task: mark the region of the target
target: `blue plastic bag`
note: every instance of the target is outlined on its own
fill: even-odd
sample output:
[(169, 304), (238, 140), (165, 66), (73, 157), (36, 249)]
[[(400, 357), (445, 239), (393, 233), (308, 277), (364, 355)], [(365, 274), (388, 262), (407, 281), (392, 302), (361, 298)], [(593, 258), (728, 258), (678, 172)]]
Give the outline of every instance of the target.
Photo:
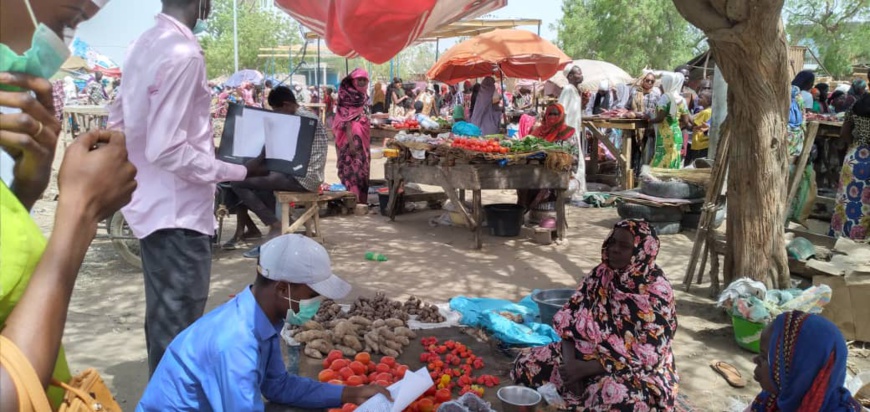
[(464, 121), (456, 122), (452, 128), (452, 133), (455, 135), (475, 137), (478, 137), (482, 135), (482, 133), (479, 127), (473, 124)]
[[(530, 295), (517, 303), (503, 299), (456, 297), (450, 300), (450, 307), (462, 315), (461, 323), (468, 326), (483, 328), (490, 332), (493, 336), (506, 344), (520, 346), (540, 346), (559, 341), (559, 337), (551, 326), (539, 323), (535, 321), (539, 316), (539, 310), (537, 304), (532, 301)], [(508, 312), (522, 316), (525, 321), (521, 324), (514, 322), (500, 315), (500, 312)]]

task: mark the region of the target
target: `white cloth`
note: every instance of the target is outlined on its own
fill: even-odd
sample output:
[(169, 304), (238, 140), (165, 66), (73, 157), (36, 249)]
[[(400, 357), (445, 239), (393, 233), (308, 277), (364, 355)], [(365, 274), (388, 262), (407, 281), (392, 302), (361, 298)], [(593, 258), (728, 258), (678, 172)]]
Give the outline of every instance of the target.
[(809, 91), (801, 91), (801, 96), (803, 99), (804, 106), (806, 110), (811, 110), (813, 107), (814, 103), (814, 99), (812, 95)]
[[(0, 147), (0, 179), (9, 187), (11, 187), (14, 179), (14, 170), (15, 160), (4, 150)], [(0, 106), (0, 114), (13, 114), (20, 113), (20, 109)]]
[(581, 195), (586, 192), (585, 163), (586, 146), (584, 129), (582, 125), (582, 111), (583, 113), (582, 99), (576, 87), (569, 84), (563, 88), (560, 96), (558, 100), (565, 110), (565, 123), (576, 130), (575, 137), (579, 151), (578, 162), (578, 166), (575, 172), (575, 178), (578, 182), (579, 186), (577, 193), (575, 195)]
[(682, 97), (681, 92), (683, 84), (685, 78), (682, 74), (670, 72), (662, 72), (661, 84), (663, 91), (659, 106), (663, 107), (670, 103), (670, 114), (672, 118), (678, 118), (679, 106), (685, 103), (685, 99)]

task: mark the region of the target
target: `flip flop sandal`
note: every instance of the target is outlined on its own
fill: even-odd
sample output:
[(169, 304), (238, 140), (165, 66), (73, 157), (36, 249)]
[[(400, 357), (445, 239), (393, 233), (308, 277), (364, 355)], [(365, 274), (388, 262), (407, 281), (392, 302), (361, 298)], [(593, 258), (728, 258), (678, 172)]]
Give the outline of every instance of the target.
[(735, 366), (721, 361), (715, 360), (710, 363), (710, 367), (725, 379), (730, 386), (737, 388), (742, 388), (746, 386), (745, 380)]

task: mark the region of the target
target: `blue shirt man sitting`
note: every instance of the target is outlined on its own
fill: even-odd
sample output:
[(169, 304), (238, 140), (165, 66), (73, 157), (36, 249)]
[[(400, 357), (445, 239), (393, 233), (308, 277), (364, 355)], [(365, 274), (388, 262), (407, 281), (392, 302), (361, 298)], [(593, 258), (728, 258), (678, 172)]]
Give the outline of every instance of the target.
[(264, 411), (263, 397), (270, 402), (305, 408), (334, 408), (346, 403), (360, 404), (379, 392), (390, 397), (385, 388), (376, 385), (353, 387), (327, 384), (289, 374), (284, 365), (279, 344), (279, 333), (285, 321), (298, 326), (311, 319), (317, 312), (322, 298), (340, 299), (349, 293), (352, 286), (332, 273), (329, 255), (320, 244), (304, 236), (289, 233), (273, 239), (262, 246), (257, 268), (257, 281), (235, 297), (198, 320), (178, 335), (168, 347), (137, 406), (136, 411)]

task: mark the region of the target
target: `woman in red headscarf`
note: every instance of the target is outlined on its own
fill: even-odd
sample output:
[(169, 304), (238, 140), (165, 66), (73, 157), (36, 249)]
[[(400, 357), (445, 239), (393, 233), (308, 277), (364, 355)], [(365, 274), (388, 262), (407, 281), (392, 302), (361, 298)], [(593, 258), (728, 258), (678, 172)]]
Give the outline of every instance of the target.
[(364, 69), (357, 68), (341, 81), (336, 112), (332, 125), (338, 156), (337, 166), (339, 178), (345, 187), (356, 195), (359, 204), (367, 204), (370, 168), (370, 128), (369, 121), (366, 111), (367, 104), (368, 74)]
[(540, 126), (532, 131), (531, 135), (544, 139), (552, 143), (565, 141), (574, 136), (575, 128), (568, 126), (565, 122), (566, 115), (562, 104), (555, 103), (547, 106)]
[[(552, 143), (574, 143), (571, 139), (575, 137), (576, 130), (565, 123), (565, 111), (562, 104), (554, 103), (547, 106), (544, 112), (541, 124), (528, 135), (540, 138)], [(554, 190), (546, 189), (521, 189), (517, 191), (518, 200), (517, 204), (524, 206), (527, 211), (534, 209), (542, 203), (556, 201), (557, 195)]]

